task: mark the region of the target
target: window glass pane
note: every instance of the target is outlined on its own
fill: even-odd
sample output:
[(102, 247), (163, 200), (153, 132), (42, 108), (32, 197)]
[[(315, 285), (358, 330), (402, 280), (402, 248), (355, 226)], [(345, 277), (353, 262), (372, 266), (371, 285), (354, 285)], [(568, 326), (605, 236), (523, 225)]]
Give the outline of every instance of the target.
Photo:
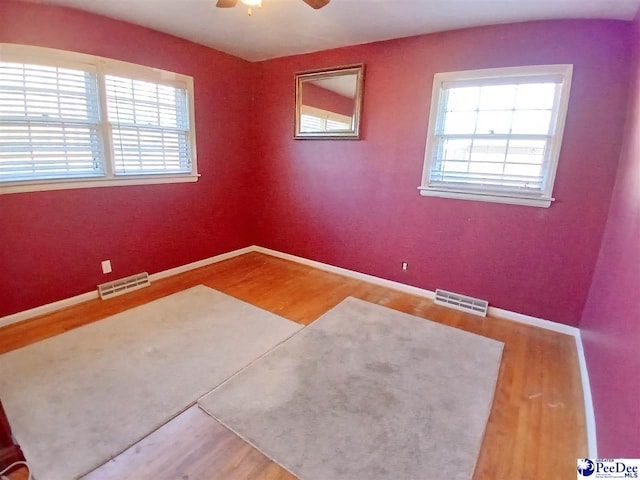
[(543, 163), (546, 143), (544, 140), (510, 140), (507, 155), (507, 163), (520, 163), (541, 165)]
[(100, 141), (96, 127), (35, 124), (22, 124), (17, 123), (10, 125), (0, 123), (0, 181), (10, 181), (94, 175), (102, 172), (102, 165), (96, 161), (96, 155), (100, 148)]
[(109, 120), (112, 125), (112, 135), (115, 173), (120, 175), (139, 174), (186, 173), (191, 171), (191, 153), (188, 139), (189, 119), (186, 90), (179, 88), (132, 79), (107, 75), (105, 79)]
[[(439, 104), (432, 107), (433, 130), (428, 138), (438, 142), (435, 146), (428, 144), (425, 162), (429, 162), (428, 185), (421, 188), (423, 194), (431, 195), (428, 190), (439, 192), (450, 190), (443, 197), (460, 193), (508, 196), (516, 198), (533, 195), (533, 204), (539, 200), (547, 201), (552, 186), (547, 183), (549, 172), (555, 168), (557, 151), (550, 149), (557, 140), (554, 129), (564, 127), (558, 124), (558, 109), (563, 103), (557, 93), (567, 91), (571, 66), (537, 66), (479, 72), (477, 77), (472, 77), (466, 72), (437, 75), (434, 84), (434, 94), (438, 92)], [(446, 85), (474, 85), (478, 85), (451, 88)]]
[(473, 145), (471, 152), (471, 162), (484, 162), (503, 163), (505, 160), (505, 155), (507, 148), (507, 140), (497, 140), (475, 139)]
[(514, 106), (515, 97), (517, 85), (497, 85), (495, 86), (483, 86), (480, 90), (480, 95), (479, 110), (512, 110)]
[(185, 132), (165, 131), (152, 129), (132, 128), (117, 128), (113, 129), (113, 150), (115, 169), (116, 173), (123, 174), (130, 174), (169, 173), (189, 170), (188, 154), (189, 150), (188, 138)]
[(540, 176), (541, 172), (541, 165), (515, 164), (506, 164), (504, 169), (505, 174), (523, 177), (531, 177), (535, 180)]
[(34, 120), (80, 120), (98, 122), (97, 93), (97, 79), (94, 74), (83, 71), (33, 65), (0, 62), (0, 118), (15, 117), (29, 117)]
[(515, 104), (515, 108), (527, 110), (540, 109), (551, 110), (553, 106), (556, 90), (559, 84), (549, 83), (544, 83), (540, 84), (522, 84), (518, 86)]
[[(188, 181), (195, 181), (195, 152), (190, 110), (192, 90), (192, 78), (182, 75), (95, 56), (22, 45), (4, 44), (0, 61), (0, 194), (26, 191), (77, 188), (77, 181), (87, 180), (86, 186), (106, 184), (112, 181), (122, 184), (114, 175), (159, 174), (190, 174)], [(159, 179), (129, 179), (131, 184), (186, 181), (172, 175)], [(129, 72), (147, 81), (111, 75), (113, 71)], [(111, 138), (104, 138), (105, 132), (114, 132)], [(22, 64), (21, 58), (31, 62)]]
[(480, 87), (464, 87), (462, 88), (452, 88), (448, 90), (447, 111), (477, 111), (480, 92)]
[(106, 75), (107, 89), (107, 101), (109, 118), (119, 123), (124, 123), (142, 125), (153, 125), (165, 127), (174, 127), (184, 130), (188, 130), (188, 119), (186, 103), (186, 91), (168, 86), (119, 77)]
[(442, 152), (441, 157), (445, 160), (461, 160), (468, 161), (471, 149), (471, 139), (442, 139), (441, 146)]
[(474, 162), (470, 162), (469, 167), (469, 172), (484, 174), (501, 174), (503, 171), (503, 163), (488, 163)]
[(300, 119), (300, 132), (317, 132), (324, 131), (324, 119), (314, 116), (305, 114), (301, 114)]
[(329, 131), (351, 130), (351, 125), (347, 123), (329, 119), (327, 119), (326, 124), (326, 130)]
[(512, 131), (513, 134), (539, 134), (544, 135), (549, 134), (551, 116), (552, 112), (549, 110), (520, 110), (514, 112), (513, 118)]
[(468, 161), (445, 161), (442, 165), (442, 169), (444, 173), (463, 172), (468, 172)]
[(104, 172), (101, 134), (98, 126), (100, 121), (97, 87), (97, 77), (94, 73), (64, 68), (6, 62), (0, 62), (0, 182), (99, 176)]
[(505, 111), (480, 111), (478, 114), (477, 128), (475, 133), (480, 134), (507, 134), (510, 132), (513, 112), (509, 110)]
[(445, 119), (443, 132), (446, 134), (471, 134), (475, 133), (477, 113), (475, 112), (447, 112)]

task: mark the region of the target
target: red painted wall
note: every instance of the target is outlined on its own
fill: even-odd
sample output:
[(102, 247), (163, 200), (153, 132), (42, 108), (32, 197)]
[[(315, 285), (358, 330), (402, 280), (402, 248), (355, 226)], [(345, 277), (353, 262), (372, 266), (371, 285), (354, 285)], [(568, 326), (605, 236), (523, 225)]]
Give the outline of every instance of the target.
[(620, 165), (598, 262), (581, 324), (582, 334), (593, 396), (597, 426), (598, 451), (599, 457), (640, 458), (640, 417), (638, 410), (640, 391), (638, 376), (640, 369), (640, 309), (637, 304), (640, 291), (640, 15), (634, 23), (633, 44), (633, 77), (628, 118)]
[[(165, 69), (193, 76), (195, 85), (195, 105), (198, 164), (202, 176), (197, 183), (101, 188), (0, 195), (0, 317), (9, 314), (92, 290), (99, 283), (142, 271), (156, 272), (249, 245), (252, 241), (250, 222), (252, 208), (247, 187), (252, 148), (251, 137), (246, 134), (246, 119), (251, 107), (251, 63), (171, 36), (129, 24), (69, 9), (4, 0), (0, 0), (0, 42), (29, 44), (78, 51)], [(109, 276), (101, 273), (100, 260), (111, 259), (114, 271)]]
[[(619, 157), (628, 90), (630, 22), (600, 21), (554, 21), (485, 27), (375, 43), (261, 62), (255, 68), (263, 96), (258, 97), (256, 113), (258, 136), (253, 176), (261, 180), (256, 189), (262, 205), (257, 234), (257, 244), (327, 263), (429, 289), (443, 288), (490, 300), (491, 305), (577, 326), (584, 306), (601, 241)], [(548, 209), (423, 197), (419, 193), (433, 75), (437, 72), (508, 66), (555, 63), (574, 63), (574, 78), (563, 146), (554, 193), (557, 201)], [(366, 64), (361, 141), (292, 139), (294, 72), (361, 62)], [(409, 262), (408, 272), (401, 272), (401, 261)]]
[[(91, 290), (97, 283), (144, 270), (155, 272), (254, 243), (429, 289), (444, 288), (488, 299), (492, 305), (574, 325), (578, 323), (585, 302), (600, 245), (617, 167), (628, 86), (631, 26), (627, 23), (608, 21), (556, 21), (486, 27), (369, 44), (252, 64), (207, 48), (137, 26), (73, 10), (7, 0), (0, 0), (0, 41), (48, 46), (105, 56), (189, 74), (195, 78), (198, 161), (202, 177), (197, 184), (154, 185), (0, 195), (0, 317)], [(432, 80), (434, 72), (543, 63), (573, 63), (575, 67), (571, 101), (555, 193), (558, 201), (548, 209), (420, 197), (417, 190), (421, 174)], [(361, 141), (292, 140), (294, 72), (362, 62), (367, 63)], [(99, 261), (111, 258), (115, 272), (102, 276)], [(251, 112), (258, 121), (247, 129), (245, 120)], [(409, 272), (400, 272), (401, 261), (409, 261)]]
[(308, 83), (304, 85), (302, 100), (302, 104), (351, 117), (354, 109), (354, 100), (321, 87)]
[[(640, 457), (640, 418), (637, 413), (640, 329), (636, 299), (640, 283), (640, 18), (632, 25), (609, 21), (554, 21), (480, 28), (371, 44), (251, 64), (207, 48), (140, 27), (65, 8), (0, 0), (0, 42), (23, 43), (85, 52), (184, 73), (195, 77), (198, 160), (202, 177), (198, 183), (69, 190), (0, 196), (0, 317), (91, 290), (97, 283), (145, 270), (152, 273), (254, 243), (429, 289), (444, 288), (489, 299), (492, 305), (573, 325), (581, 323), (598, 425), (600, 457)], [(445, 71), (546, 63), (574, 63), (574, 83), (552, 208), (542, 209), (422, 197), (418, 195), (433, 73)], [(367, 64), (361, 141), (293, 141), (293, 93), (295, 71), (363, 62)], [(111, 258), (115, 272), (102, 276), (99, 261)], [(253, 110), (258, 122), (247, 131), (245, 119)], [(261, 85), (252, 104), (253, 80)], [(409, 261), (409, 272), (400, 272), (401, 261)], [(633, 78), (630, 101), (627, 96), (629, 77)], [(621, 142), (627, 109), (626, 134)]]

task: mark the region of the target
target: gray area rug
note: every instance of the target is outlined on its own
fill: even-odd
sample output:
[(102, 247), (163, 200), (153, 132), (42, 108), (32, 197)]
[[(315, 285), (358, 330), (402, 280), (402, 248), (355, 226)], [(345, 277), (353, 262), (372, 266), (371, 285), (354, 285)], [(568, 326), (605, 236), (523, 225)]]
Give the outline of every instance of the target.
[(353, 298), (348, 298), (302, 331), (199, 400), (200, 407), (279, 464), (303, 480), (420, 480), (432, 478), (469, 480), (473, 474), (491, 407), (503, 348), (503, 343)]
[(0, 356), (0, 395), (15, 436), (22, 447), (38, 480), (70, 480), (84, 474), (105, 462), (151, 432), (194, 403), (198, 398), (303, 327), (297, 324), (204, 286), (198, 286)]

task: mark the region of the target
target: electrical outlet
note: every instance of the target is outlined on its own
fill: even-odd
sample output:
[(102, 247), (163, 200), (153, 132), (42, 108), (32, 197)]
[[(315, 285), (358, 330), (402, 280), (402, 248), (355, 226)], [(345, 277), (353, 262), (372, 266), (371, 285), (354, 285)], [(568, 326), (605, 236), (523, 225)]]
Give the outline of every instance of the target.
[(112, 272), (112, 268), (110, 260), (104, 260), (106, 261), (102, 261), (101, 263), (103, 274), (107, 274)]
[(408, 262), (402, 262), (401, 266), (403, 271), (407, 271), (408, 267)]

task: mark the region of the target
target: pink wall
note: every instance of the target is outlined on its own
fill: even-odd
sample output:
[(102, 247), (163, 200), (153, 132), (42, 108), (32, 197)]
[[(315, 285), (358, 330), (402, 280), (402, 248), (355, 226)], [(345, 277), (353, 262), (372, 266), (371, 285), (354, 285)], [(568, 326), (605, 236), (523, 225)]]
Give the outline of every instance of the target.
[[(487, 299), (495, 306), (576, 326), (581, 316), (599, 249), (615, 177), (624, 122), (629, 68), (630, 23), (610, 21), (555, 21), (486, 27), (375, 43), (268, 61), (257, 64), (257, 80), (267, 94), (258, 98), (256, 116), (259, 135), (256, 150), (255, 178), (262, 179), (257, 192), (263, 201), (257, 243), (271, 248), (428, 289), (443, 288)], [(548, 209), (423, 197), (419, 193), (433, 74), (439, 72), (506, 66), (556, 63), (574, 63), (574, 77), (565, 135), (554, 193), (557, 201)], [(361, 141), (319, 140), (293, 140), (292, 92), (294, 72), (362, 62), (366, 65)], [(409, 261), (408, 272), (401, 272), (401, 261)]]
[(600, 457), (614, 457), (639, 458), (640, 454), (640, 383), (637, 378), (640, 371), (640, 308), (637, 303), (640, 290), (640, 14), (635, 21), (633, 49), (634, 58), (631, 95), (628, 103), (629, 113), (618, 174), (601, 249), (581, 325), (597, 423), (598, 453)]
[[(142, 271), (156, 272), (248, 245), (253, 240), (250, 228), (251, 202), (246, 193), (252, 146), (245, 130), (246, 113), (251, 109), (250, 63), (189, 42), (133, 25), (69, 9), (0, 0), (0, 42), (21, 43), (78, 51), (161, 68), (194, 76), (195, 85), (198, 162), (201, 179), (198, 183), (87, 189), (0, 195), (0, 317), (91, 290), (99, 283)], [(100, 260), (111, 259), (114, 271), (110, 276), (101, 274)]]
[[(444, 288), (488, 299), (492, 305), (574, 325), (579, 322), (597, 258), (617, 168), (629, 72), (630, 24), (610, 21), (557, 21), (487, 27), (376, 43), (251, 64), (207, 48), (140, 27), (73, 10), (6, 0), (0, 0), (0, 40), (75, 50), (178, 71), (195, 77), (198, 157), (202, 179), (197, 183), (42, 192), (0, 196), (0, 316), (88, 291), (100, 282), (144, 270), (155, 272), (254, 243), (425, 288)], [(417, 190), (421, 174), (432, 78), (434, 72), (543, 63), (573, 63), (575, 67), (571, 101), (555, 193), (558, 201), (548, 209), (420, 197)], [(363, 62), (367, 65), (361, 135), (360, 141), (292, 140), (294, 72)], [(99, 264), (102, 259), (112, 259), (114, 274), (102, 276)], [(252, 111), (257, 119), (247, 132), (244, 120)], [(400, 271), (401, 261), (409, 261), (409, 272)], [(254, 91), (252, 81), (264, 86)]]
[(354, 109), (354, 100), (321, 87), (308, 83), (304, 85), (302, 103), (305, 105), (312, 106), (317, 108), (351, 117)]
[[(0, 0), (0, 42), (23, 43), (79, 51), (176, 71), (195, 77), (198, 160), (202, 177), (198, 183), (53, 191), (0, 196), (0, 317), (91, 290), (98, 283), (144, 270), (155, 272), (254, 243), (428, 289), (444, 288), (489, 299), (492, 305), (573, 325), (581, 321), (596, 411), (600, 456), (640, 457), (640, 418), (637, 413), (640, 329), (636, 299), (640, 286), (640, 19), (633, 25), (609, 21), (558, 21), (488, 27), (382, 42), (251, 64), (207, 48), (140, 27), (68, 9)], [(417, 191), (421, 173), (432, 79), (435, 72), (544, 63), (574, 63), (574, 81), (553, 206), (545, 209), (420, 197)], [(293, 72), (362, 62), (367, 65), (361, 141), (293, 141)], [(115, 272), (102, 276), (99, 261), (111, 258)], [(245, 118), (254, 109), (258, 121), (247, 133)], [(252, 104), (252, 80), (261, 84), (260, 92)], [(630, 110), (621, 154), (620, 147), (626, 110)], [(631, 102), (627, 101), (629, 74), (633, 74)], [(400, 262), (409, 261), (409, 272), (401, 273)], [(631, 40), (634, 62), (630, 71)]]
[[(488, 27), (382, 42), (251, 64), (207, 48), (137, 26), (65, 8), (0, 0), (0, 42), (23, 43), (85, 52), (184, 73), (195, 78), (199, 183), (70, 190), (0, 196), (0, 317), (91, 290), (97, 283), (145, 270), (152, 273), (254, 243), (429, 289), (440, 287), (489, 299), (492, 305), (573, 325), (581, 323), (596, 412), (600, 456), (640, 457), (640, 418), (637, 413), (640, 330), (636, 300), (640, 281), (640, 19), (632, 25), (609, 21), (558, 21)], [(422, 197), (418, 195), (432, 78), (435, 72), (542, 63), (574, 63), (574, 82), (553, 207), (542, 209)], [(360, 62), (367, 64), (361, 141), (293, 141), (293, 72)], [(115, 272), (102, 276), (99, 261), (111, 258)], [(247, 133), (244, 120), (253, 108), (258, 121)], [(262, 94), (252, 103), (252, 81), (260, 82)], [(633, 77), (630, 103), (627, 99), (629, 74)], [(400, 272), (401, 261), (409, 261), (409, 272)], [(626, 135), (621, 143), (627, 109)]]

